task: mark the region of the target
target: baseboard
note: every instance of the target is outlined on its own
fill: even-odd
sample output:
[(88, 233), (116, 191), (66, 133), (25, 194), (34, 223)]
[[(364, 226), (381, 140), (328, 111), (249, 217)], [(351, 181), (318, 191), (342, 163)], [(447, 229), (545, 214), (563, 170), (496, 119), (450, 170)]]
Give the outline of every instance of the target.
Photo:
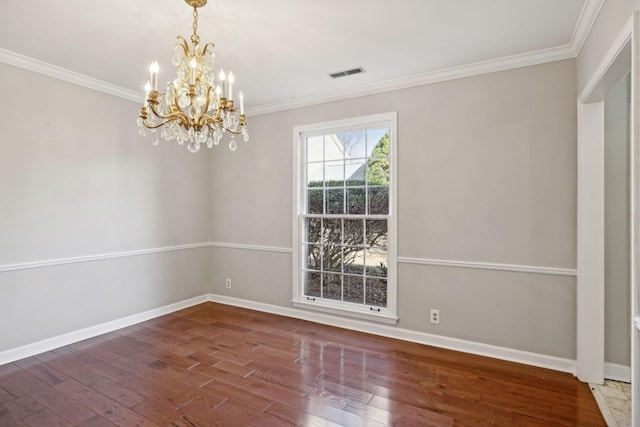
[(631, 381), (631, 367), (623, 365), (612, 363), (605, 362), (604, 371), (604, 378), (606, 379), (630, 383)]
[(58, 348), (142, 322), (208, 301), (275, 314), (392, 338), (508, 361), (546, 368), (576, 375), (576, 361), (568, 359), (453, 338), (374, 323), (316, 312), (285, 307), (214, 294), (206, 294), (200, 296), (112, 321), (54, 337), (16, 348), (0, 352), (0, 365), (8, 363)]
[(207, 294), (196, 297), (133, 315), (111, 321), (54, 337), (12, 349), (0, 352), (0, 365), (8, 363), (45, 352), (94, 337), (142, 322), (186, 308), (209, 301), (210, 299)]
[(518, 350), (443, 336), (416, 331), (321, 313), (290, 308), (214, 294), (208, 294), (209, 301), (271, 313), (314, 322), (358, 331), (391, 338), (463, 352), (483, 356), (565, 372), (575, 375), (577, 368), (576, 360), (568, 359)]

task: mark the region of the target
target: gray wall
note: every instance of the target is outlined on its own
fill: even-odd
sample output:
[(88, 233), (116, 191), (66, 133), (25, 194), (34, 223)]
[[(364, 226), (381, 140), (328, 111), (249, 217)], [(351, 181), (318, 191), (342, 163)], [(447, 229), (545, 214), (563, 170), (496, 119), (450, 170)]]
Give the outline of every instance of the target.
[[(135, 122), (138, 104), (0, 63), (0, 79), (5, 82), (0, 110), (2, 137), (0, 144), (0, 266), (202, 242), (209, 241), (210, 207), (207, 196), (210, 184), (210, 154), (194, 156), (175, 144), (152, 147), (148, 139), (138, 137)], [(210, 283), (209, 248), (203, 248), (0, 273), (0, 351), (5, 350), (179, 301), (208, 292)]]
[[(217, 151), (212, 160), (214, 172), (211, 185), (212, 241), (291, 248), (293, 189), (292, 130), (293, 126), (392, 111), (398, 111), (398, 256), (575, 269), (576, 250), (576, 99), (575, 60), (567, 60), (258, 116), (250, 117), (252, 140), (234, 153)], [(403, 264), (398, 265), (398, 327), (567, 358), (575, 359), (576, 316), (575, 277)], [(213, 254), (213, 292), (282, 306), (291, 307), (291, 254), (216, 248)], [(430, 325), (426, 318), (429, 308), (441, 309), (441, 325)], [(232, 289), (224, 289), (224, 277), (235, 279)]]
[(631, 354), (630, 338), (631, 334), (630, 327), (631, 322), (630, 315), (630, 217), (629, 159), (630, 137), (630, 91), (631, 83), (629, 73), (605, 99), (604, 108), (605, 140), (605, 361), (622, 365), (629, 366)]
[[(0, 195), (4, 203), (0, 213), (0, 265), (176, 245), (208, 241), (290, 248), (292, 244), (292, 126), (390, 111), (398, 111), (399, 256), (568, 268), (575, 268), (576, 121), (575, 61), (569, 60), (252, 117), (250, 123), (252, 140), (233, 153), (223, 148), (194, 156), (174, 143), (152, 148), (148, 140), (136, 137), (137, 104), (1, 64), (0, 77), (11, 82), (0, 110), (4, 130), (0, 153)], [(0, 273), (0, 351), (206, 293), (213, 292), (286, 307), (291, 307), (291, 253), (214, 247)], [(398, 327), (562, 357), (575, 358), (575, 277), (403, 264), (398, 273)], [(431, 325), (426, 321), (429, 307), (441, 309), (441, 325)], [(50, 95), (34, 112), (30, 96), (38, 93)], [(233, 288), (224, 288), (224, 278), (233, 278)]]

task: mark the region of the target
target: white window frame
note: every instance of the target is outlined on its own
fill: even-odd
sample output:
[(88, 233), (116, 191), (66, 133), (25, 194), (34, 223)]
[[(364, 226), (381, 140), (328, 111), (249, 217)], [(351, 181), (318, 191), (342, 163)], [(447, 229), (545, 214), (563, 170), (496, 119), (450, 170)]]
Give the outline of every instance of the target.
[[(327, 122), (296, 126), (293, 130), (294, 193), (293, 198), (293, 282), (292, 303), (296, 307), (380, 322), (390, 324), (396, 324), (398, 319), (397, 314), (397, 156), (397, 111)], [(304, 254), (301, 249), (304, 238), (305, 191), (306, 173), (304, 166), (306, 157), (304, 137), (311, 133), (323, 134), (379, 126), (389, 127), (389, 164), (390, 168), (389, 199), (389, 215), (381, 216), (388, 220), (387, 269), (387, 307), (381, 307), (353, 304), (325, 299), (308, 300), (304, 294), (302, 274), (305, 263)]]

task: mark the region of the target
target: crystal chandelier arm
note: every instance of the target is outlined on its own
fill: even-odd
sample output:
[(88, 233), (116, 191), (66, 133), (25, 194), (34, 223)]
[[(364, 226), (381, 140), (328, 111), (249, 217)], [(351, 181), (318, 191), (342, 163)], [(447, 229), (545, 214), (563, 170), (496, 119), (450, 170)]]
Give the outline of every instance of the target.
[[(155, 107), (158, 103), (157, 98), (157, 92), (156, 95), (156, 99), (153, 98), (153, 93), (148, 101), (148, 106), (154, 115), (159, 118), (166, 121), (161, 124), (165, 124), (172, 121), (177, 120), (183, 122), (188, 120), (184, 112), (180, 110), (175, 112), (175, 110), (170, 113), (165, 115), (161, 114), (157, 111)], [(159, 127), (158, 125), (154, 127)], [(146, 126), (150, 128), (150, 126)]]
[[(206, 101), (203, 110), (203, 117), (209, 109), (210, 104), (211, 100), (211, 93), (213, 88), (211, 87), (209, 87), (206, 94)], [(219, 108), (216, 108), (216, 112), (218, 112)]]
[[(203, 114), (200, 118), (200, 124), (203, 126), (207, 126), (211, 127), (212, 126), (218, 128), (223, 129), (227, 132), (231, 133), (235, 135), (240, 135), (242, 132), (242, 130), (233, 130), (229, 128), (224, 126), (221, 118), (217, 116), (211, 116), (207, 114)], [(241, 120), (240, 125), (242, 128), (244, 125), (244, 119)]]
[(241, 134), (243, 132), (240, 130), (235, 131), (226, 127), (222, 123), (224, 122), (217, 116), (211, 116), (206, 114), (202, 114), (200, 118), (200, 123), (204, 126), (211, 126), (222, 129), (232, 134), (237, 135)]
[(201, 125), (205, 126), (209, 126), (213, 125), (215, 127), (220, 128), (224, 128), (222, 125), (222, 120), (216, 116), (211, 116), (206, 114), (202, 114), (199, 121)]
[(166, 120), (158, 124), (154, 125), (152, 125), (148, 123), (146, 117), (143, 121), (144, 126), (149, 129), (155, 129), (165, 125), (168, 123), (169, 123), (173, 120)]
[(185, 38), (179, 35), (177, 37), (178, 41), (175, 46), (179, 46), (183, 49), (185, 56), (185, 57), (189, 57), (191, 55), (188, 43)]
[(208, 125), (213, 124), (215, 127), (227, 129), (222, 125), (223, 120), (219, 115), (224, 112), (217, 100), (216, 102), (217, 107), (215, 110), (215, 115), (210, 115), (206, 114), (207, 109), (201, 116), (199, 120), (202, 125)]
[(211, 130), (216, 129), (222, 129), (226, 130), (222, 125), (222, 121), (220, 120), (209, 120), (213, 118), (211, 116), (203, 115), (201, 119), (202, 126), (205, 127), (209, 127)]
[(211, 48), (213, 53), (214, 43), (209, 42), (205, 45), (200, 56), (203, 57), (204, 57), (207, 52), (208, 49)]

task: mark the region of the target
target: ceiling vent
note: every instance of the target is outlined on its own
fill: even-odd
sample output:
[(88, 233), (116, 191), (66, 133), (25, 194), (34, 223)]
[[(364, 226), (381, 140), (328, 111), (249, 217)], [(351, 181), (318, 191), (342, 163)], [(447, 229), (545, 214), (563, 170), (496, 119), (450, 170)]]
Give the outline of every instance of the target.
[(331, 78), (335, 79), (338, 78), (356, 74), (363, 73), (365, 70), (361, 67), (360, 67), (352, 69), (329, 74)]

